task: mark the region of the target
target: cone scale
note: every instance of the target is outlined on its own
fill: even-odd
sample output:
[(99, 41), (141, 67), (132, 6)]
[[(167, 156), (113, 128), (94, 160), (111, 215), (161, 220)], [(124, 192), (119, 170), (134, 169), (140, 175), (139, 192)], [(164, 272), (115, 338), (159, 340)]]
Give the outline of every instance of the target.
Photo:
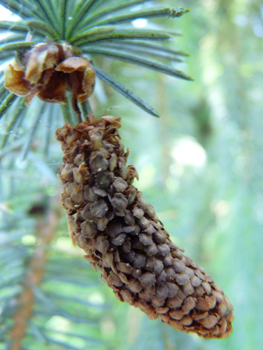
[(58, 177), (63, 186), (62, 203), (67, 212), (70, 232), (73, 242), (85, 251), (85, 257), (95, 269), (99, 268), (102, 278), (113, 291), (118, 299), (142, 310), (152, 320), (159, 318), (166, 324), (180, 331), (193, 332), (205, 338), (226, 338), (232, 330), (233, 308), (229, 300), (206, 272), (183, 253), (183, 249), (174, 244), (156, 215), (153, 207), (144, 200), (142, 193), (132, 185), (134, 179), (139, 177), (133, 165), (126, 166), (129, 151), (125, 152), (118, 130), (121, 126), (120, 118), (105, 115), (100, 121), (95, 121), (93, 116), (89, 114), (87, 121), (73, 127), (68, 122), (55, 132), (64, 153), (63, 164), (58, 170)]

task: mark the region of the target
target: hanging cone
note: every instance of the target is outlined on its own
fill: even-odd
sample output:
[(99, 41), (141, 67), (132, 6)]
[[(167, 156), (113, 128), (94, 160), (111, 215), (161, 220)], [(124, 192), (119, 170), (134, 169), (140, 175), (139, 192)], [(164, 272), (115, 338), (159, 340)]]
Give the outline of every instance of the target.
[(58, 176), (64, 188), (62, 199), (63, 207), (67, 210), (69, 227), (73, 241), (86, 252), (85, 258), (90, 262), (94, 269), (99, 268), (102, 278), (113, 290), (118, 299), (141, 309), (152, 320), (160, 317), (162, 321), (180, 331), (193, 332), (205, 338), (226, 338), (232, 330), (233, 308), (229, 300), (204, 270), (183, 254), (183, 250), (172, 243), (162, 224), (156, 215), (152, 206), (146, 203), (141, 193), (132, 185), (134, 178), (138, 178), (137, 170), (131, 165), (126, 166), (128, 150), (126, 154), (117, 129), (121, 127), (120, 118), (106, 116), (96, 122), (91, 114), (87, 121), (73, 127), (68, 122), (56, 132), (57, 138), (61, 143), (64, 154), (63, 160), (64, 164), (60, 167)]

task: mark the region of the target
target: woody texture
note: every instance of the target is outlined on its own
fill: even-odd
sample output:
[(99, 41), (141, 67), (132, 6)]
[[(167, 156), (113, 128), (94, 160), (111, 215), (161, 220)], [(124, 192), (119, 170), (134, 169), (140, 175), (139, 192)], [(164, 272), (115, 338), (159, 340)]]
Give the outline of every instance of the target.
[(180, 331), (193, 332), (205, 338), (226, 338), (232, 330), (233, 308), (223, 291), (203, 269), (183, 254), (184, 250), (174, 244), (155, 213), (153, 206), (146, 203), (141, 193), (132, 185), (134, 178), (139, 178), (134, 166), (126, 164), (129, 152), (124, 149), (118, 130), (121, 126), (120, 118), (105, 115), (100, 121), (95, 121), (93, 115), (89, 115), (86, 121), (71, 128), (69, 121), (55, 133), (64, 153), (63, 164), (59, 169), (59, 179), (63, 186), (62, 203), (67, 212), (70, 231), (73, 242), (85, 251), (85, 257), (95, 269), (99, 268), (102, 278), (113, 291), (118, 299), (142, 310), (152, 320), (159, 318), (166, 324)]

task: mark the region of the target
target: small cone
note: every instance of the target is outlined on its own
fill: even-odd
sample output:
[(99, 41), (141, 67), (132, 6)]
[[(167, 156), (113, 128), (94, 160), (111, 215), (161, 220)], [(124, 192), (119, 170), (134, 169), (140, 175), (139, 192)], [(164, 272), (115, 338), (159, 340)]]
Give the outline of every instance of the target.
[(73, 127), (68, 122), (56, 132), (57, 138), (60, 142), (64, 153), (63, 164), (59, 169), (59, 178), (63, 186), (62, 203), (68, 214), (68, 221), (72, 238), (86, 253), (85, 257), (95, 269), (99, 268), (102, 278), (113, 290), (118, 299), (141, 309), (152, 320), (160, 317), (162, 321), (180, 331), (193, 332), (205, 338), (226, 338), (232, 330), (233, 308), (229, 300), (204, 270), (183, 254), (183, 250), (172, 243), (167, 233), (156, 215), (152, 206), (146, 203), (141, 193), (132, 185), (134, 178), (139, 176), (132, 165), (126, 166), (128, 151), (124, 153), (124, 148), (117, 130), (121, 126), (120, 118), (106, 116), (96, 122), (91, 114), (87, 121)]

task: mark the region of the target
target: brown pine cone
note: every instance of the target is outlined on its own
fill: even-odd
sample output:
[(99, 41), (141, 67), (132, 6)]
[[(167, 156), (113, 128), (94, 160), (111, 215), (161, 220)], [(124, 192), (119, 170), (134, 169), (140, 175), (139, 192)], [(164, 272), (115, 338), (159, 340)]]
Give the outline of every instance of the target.
[(117, 129), (121, 127), (120, 118), (105, 116), (96, 122), (91, 114), (87, 121), (73, 127), (68, 122), (56, 132), (57, 138), (61, 143), (64, 154), (63, 160), (64, 164), (59, 168), (59, 178), (63, 186), (62, 203), (68, 214), (68, 221), (72, 238), (86, 253), (85, 258), (90, 262), (94, 269), (99, 268), (102, 278), (113, 290), (118, 299), (141, 309), (152, 320), (160, 317), (162, 321), (180, 331), (193, 332), (205, 338), (226, 338), (232, 330), (233, 308), (229, 300), (204, 270), (183, 254), (183, 250), (172, 243), (162, 224), (156, 215), (153, 207), (146, 203), (141, 193), (132, 185), (134, 178), (139, 178), (136, 170), (132, 165), (126, 166), (129, 151), (125, 152)]

